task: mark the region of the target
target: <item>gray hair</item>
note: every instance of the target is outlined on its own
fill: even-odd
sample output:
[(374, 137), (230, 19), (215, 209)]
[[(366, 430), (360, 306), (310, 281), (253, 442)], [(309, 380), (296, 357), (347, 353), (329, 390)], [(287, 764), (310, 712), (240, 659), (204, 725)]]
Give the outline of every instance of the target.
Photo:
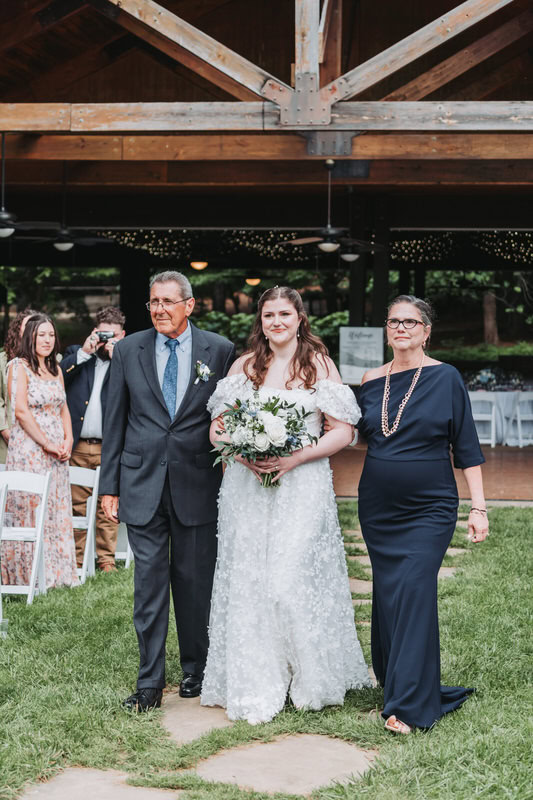
[(420, 313), (423, 322), (425, 326), (431, 326), (434, 318), (434, 310), (428, 302), (413, 295), (398, 295), (389, 305), (387, 311), (387, 316), (388, 318), (391, 310), (396, 304), (403, 303), (407, 303), (413, 305)]
[(193, 297), (193, 293), (191, 285), (187, 277), (181, 273), (176, 271), (169, 270), (167, 271), (159, 272), (152, 277), (150, 281), (150, 291), (155, 283), (174, 282), (178, 284), (182, 295), (182, 299), (188, 299)]

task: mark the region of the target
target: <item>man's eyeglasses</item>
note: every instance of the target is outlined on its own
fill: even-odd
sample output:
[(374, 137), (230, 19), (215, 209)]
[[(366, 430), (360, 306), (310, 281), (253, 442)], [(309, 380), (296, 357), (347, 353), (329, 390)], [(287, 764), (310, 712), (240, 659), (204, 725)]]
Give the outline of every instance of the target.
[(405, 329), (411, 329), (415, 328), (417, 324), (424, 325), (422, 321), (410, 318), (404, 319), (390, 318), (386, 320), (386, 326), (392, 329), (397, 329), (401, 323)]
[(147, 310), (152, 311), (157, 311), (160, 304), (164, 310), (171, 311), (176, 304), (186, 302), (191, 298), (184, 298), (176, 301), (165, 298), (164, 300), (158, 299), (153, 299), (145, 303)]

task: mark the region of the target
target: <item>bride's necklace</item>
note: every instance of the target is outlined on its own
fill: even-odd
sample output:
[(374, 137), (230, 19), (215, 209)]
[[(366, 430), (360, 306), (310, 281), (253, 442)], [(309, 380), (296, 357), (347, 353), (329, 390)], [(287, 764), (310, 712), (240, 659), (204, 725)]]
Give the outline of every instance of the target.
[(388, 438), (397, 431), (403, 412), (419, 379), (424, 362), (425, 354), (423, 354), (421, 362), (413, 377), (411, 384), (408, 390), (400, 404), (395, 420), (391, 428), (389, 428), (389, 422), (388, 405), (390, 394), (390, 377), (394, 362), (395, 361), (391, 361), (386, 373), (382, 404), (381, 427), (383, 435)]

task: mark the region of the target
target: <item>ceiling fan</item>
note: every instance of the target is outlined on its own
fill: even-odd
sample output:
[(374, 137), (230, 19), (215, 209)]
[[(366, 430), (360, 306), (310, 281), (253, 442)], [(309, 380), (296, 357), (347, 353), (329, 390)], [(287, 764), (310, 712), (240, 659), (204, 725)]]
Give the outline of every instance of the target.
[(84, 246), (103, 245), (112, 245), (114, 241), (103, 237), (87, 236), (85, 230), (70, 228), (66, 222), (67, 179), (66, 162), (64, 164), (62, 202), (61, 222), (45, 221), (31, 221), (19, 223), (18, 227), (22, 230), (41, 230), (44, 234), (37, 236), (27, 236), (21, 237), (21, 241), (30, 241), (36, 243), (44, 243), (49, 242), (53, 244), (54, 248), (61, 252), (66, 252), (72, 249), (75, 244)]
[(327, 215), (327, 223), (325, 227), (315, 231), (316, 235), (279, 242), (280, 246), (290, 245), (295, 246), (302, 246), (315, 243), (323, 253), (333, 253), (342, 248), (341, 257), (348, 262), (355, 261), (361, 252), (372, 252), (385, 250), (384, 246), (376, 243), (353, 238), (349, 234), (349, 229), (345, 227), (340, 228), (331, 226), (331, 186), (332, 172), (336, 162), (332, 159), (327, 159), (324, 164), (328, 172)]

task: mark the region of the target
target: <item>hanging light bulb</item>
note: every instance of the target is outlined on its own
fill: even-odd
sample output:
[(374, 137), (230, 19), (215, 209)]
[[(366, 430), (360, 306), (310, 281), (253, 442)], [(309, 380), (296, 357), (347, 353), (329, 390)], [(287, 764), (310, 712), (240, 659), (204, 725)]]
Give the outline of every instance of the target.
[(54, 242), (53, 245), (55, 249), (61, 252), (66, 252), (70, 250), (74, 247), (74, 243), (72, 242)]
[(246, 284), (250, 285), (251, 286), (257, 286), (261, 282), (261, 278), (246, 278), (245, 280)]
[(11, 227), (0, 227), (0, 238), (6, 238), (10, 236), (15, 232), (15, 228)]
[(340, 258), (346, 262), (350, 263), (354, 262), (359, 258), (359, 254), (350, 252), (340, 253)]
[(336, 251), (340, 248), (340, 244), (332, 240), (326, 239), (318, 244), (318, 248), (323, 252), (328, 253), (332, 253)]
[(206, 261), (190, 261), (190, 266), (194, 269), (198, 271), (200, 271), (204, 269), (208, 266), (208, 262)]

